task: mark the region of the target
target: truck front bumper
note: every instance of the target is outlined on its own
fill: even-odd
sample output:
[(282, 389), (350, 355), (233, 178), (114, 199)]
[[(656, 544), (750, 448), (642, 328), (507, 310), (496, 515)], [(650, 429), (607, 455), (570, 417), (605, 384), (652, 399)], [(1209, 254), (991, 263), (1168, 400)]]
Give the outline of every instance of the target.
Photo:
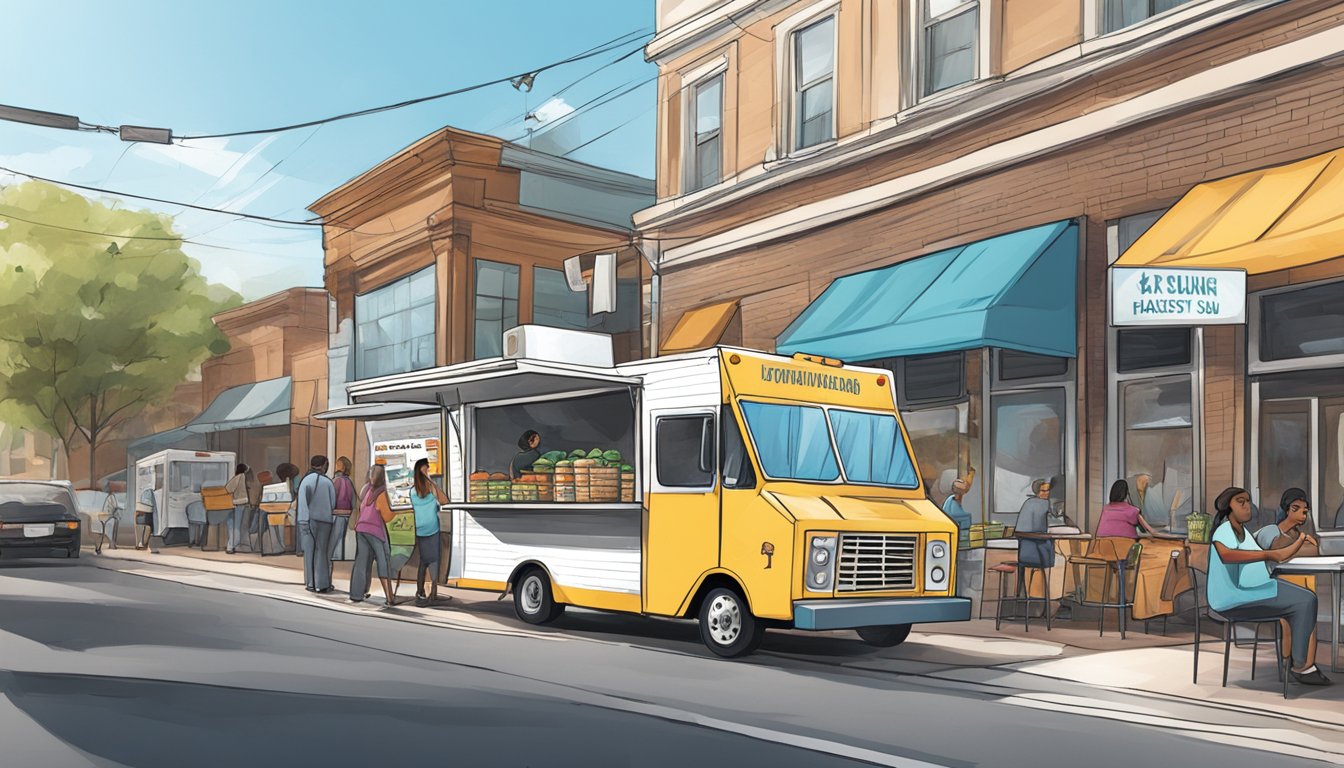
[(948, 597), (927, 598), (829, 599), (795, 601), (793, 605), (794, 625), (799, 630), (832, 630), (903, 624), (918, 624), (970, 620), (972, 602), (967, 598)]

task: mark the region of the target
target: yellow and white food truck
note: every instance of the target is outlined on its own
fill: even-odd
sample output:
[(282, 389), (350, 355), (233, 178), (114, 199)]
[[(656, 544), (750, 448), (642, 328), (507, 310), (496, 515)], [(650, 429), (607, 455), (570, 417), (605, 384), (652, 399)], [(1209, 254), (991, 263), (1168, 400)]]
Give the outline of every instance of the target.
[[(530, 624), (552, 621), (568, 606), (668, 617), (698, 618), (702, 640), (717, 655), (733, 658), (756, 649), (767, 627), (819, 630), (855, 629), (870, 644), (889, 647), (905, 640), (913, 624), (968, 620), (971, 603), (955, 595), (957, 526), (926, 496), (886, 372), (803, 355), (784, 357), (725, 346), (613, 366), (610, 339), (597, 334), (524, 326), (506, 332), (504, 357), (356, 382), (347, 389), (353, 404), (434, 404), (443, 410), (445, 427), (462, 451), (445, 480), (454, 485), (452, 516), (449, 586), (513, 593), (517, 614)], [(511, 469), (532, 431), (540, 437), (535, 463), (519, 476)]]

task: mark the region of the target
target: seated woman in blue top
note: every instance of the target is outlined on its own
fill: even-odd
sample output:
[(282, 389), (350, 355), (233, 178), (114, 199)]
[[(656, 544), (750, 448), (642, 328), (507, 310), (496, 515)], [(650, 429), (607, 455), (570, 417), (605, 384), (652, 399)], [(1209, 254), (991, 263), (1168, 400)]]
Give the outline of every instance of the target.
[[(440, 505), (448, 503), (449, 499), (442, 489), (430, 477), (428, 459), (422, 458), (414, 464), (413, 479), (414, 485), (409, 498), (414, 512), (416, 535), (416, 551), (419, 557), (416, 602), (416, 606), (426, 606), (438, 600), (438, 585), (440, 550), (441, 546), (439, 517)], [(428, 572), (431, 581), (430, 594), (425, 594), (425, 579)]]
[(1232, 487), (1223, 491), (1216, 499), (1206, 601), (1211, 609), (1234, 621), (1250, 621), (1273, 617), (1284, 617), (1291, 633), (1284, 643), (1291, 646), (1292, 676), (1300, 683), (1308, 685), (1325, 685), (1331, 682), (1314, 664), (1314, 633), (1317, 617), (1317, 596), (1310, 591), (1271, 576), (1267, 563), (1279, 563), (1291, 558), (1302, 545), (1302, 538), (1287, 548), (1265, 551), (1257, 543), (1246, 527), (1253, 517), (1249, 493), (1243, 489)]

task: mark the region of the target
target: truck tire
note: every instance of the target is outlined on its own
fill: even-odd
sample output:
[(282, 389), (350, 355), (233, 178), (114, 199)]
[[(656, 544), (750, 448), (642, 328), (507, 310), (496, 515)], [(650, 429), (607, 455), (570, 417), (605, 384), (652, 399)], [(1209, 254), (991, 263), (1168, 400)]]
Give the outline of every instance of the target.
[(553, 621), (563, 614), (564, 606), (555, 602), (549, 578), (544, 570), (537, 568), (530, 568), (520, 575), (514, 590), (515, 611), (519, 618), (527, 623), (536, 625), (545, 624)]
[(752, 653), (760, 646), (765, 630), (764, 624), (751, 614), (746, 601), (738, 591), (729, 588), (719, 587), (710, 591), (702, 601), (699, 613), (699, 627), (702, 641), (715, 654), (724, 658), (736, 658)]
[(867, 627), (857, 629), (858, 636), (866, 643), (875, 647), (885, 648), (898, 646), (908, 638), (911, 628), (911, 624), (898, 624), (898, 625)]

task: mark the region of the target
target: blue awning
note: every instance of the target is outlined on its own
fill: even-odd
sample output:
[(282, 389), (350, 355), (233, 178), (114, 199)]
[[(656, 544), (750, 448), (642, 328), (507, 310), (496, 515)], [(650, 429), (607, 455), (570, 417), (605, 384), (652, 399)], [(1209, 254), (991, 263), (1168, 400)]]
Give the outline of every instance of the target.
[(251, 428), (288, 425), (290, 421), (291, 397), (291, 377), (281, 377), (274, 379), (232, 387), (220, 393), (205, 411), (186, 425), (185, 429), (198, 433), (208, 433)]
[(777, 351), (782, 354), (801, 352), (854, 361), (858, 361), (988, 347), (996, 347), (1061, 357), (1076, 357), (1076, 288), (1079, 235), (1076, 222), (1063, 221), (1014, 232), (923, 256), (888, 267), (838, 278), (777, 337)]

